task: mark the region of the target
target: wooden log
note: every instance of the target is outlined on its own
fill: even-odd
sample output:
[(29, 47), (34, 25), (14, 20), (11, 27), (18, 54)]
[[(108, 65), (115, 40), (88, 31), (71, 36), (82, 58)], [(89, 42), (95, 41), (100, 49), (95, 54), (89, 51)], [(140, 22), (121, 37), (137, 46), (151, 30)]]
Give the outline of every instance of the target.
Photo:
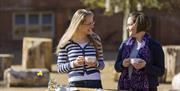
[(172, 81), (172, 78), (177, 74), (180, 72), (180, 46), (176, 46), (170, 45), (172, 46), (163, 46), (163, 48), (165, 55), (165, 67), (167, 71), (166, 77), (166, 81)]
[(9, 68), (5, 70), (4, 76), (4, 80), (6, 84), (7, 87), (13, 87), (17, 86), (18, 87), (22, 86), (27, 87), (33, 87), (46, 86), (48, 85), (49, 77), (49, 71), (46, 69), (19, 69)]
[(22, 54), (23, 52), (22, 60), (23, 62), (22, 63), (23, 67), (27, 69), (30, 68), (48, 68), (46, 69), (51, 70), (51, 65), (53, 60), (52, 59), (52, 40), (47, 38), (37, 38), (25, 37), (23, 40), (23, 50)]
[(11, 67), (12, 61), (13, 59), (13, 55), (9, 54), (0, 54), (0, 80), (3, 80), (3, 74), (5, 70), (6, 69)]

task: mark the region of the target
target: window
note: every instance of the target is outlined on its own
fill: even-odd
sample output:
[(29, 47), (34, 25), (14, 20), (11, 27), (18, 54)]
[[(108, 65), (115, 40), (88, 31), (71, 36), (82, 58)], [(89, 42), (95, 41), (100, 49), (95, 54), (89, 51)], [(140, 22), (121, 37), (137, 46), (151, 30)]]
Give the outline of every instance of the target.
[(40, 12), (34, 13), (34, 12), (32, 13), (17, 13), (13, 14), (13, 38), (16, 39), (22, 39), (24, 37), (28, 37), (26, 36), (33, 37), (46, 37), (50, 38), (54, 37), (54, 16), (52, 12)]

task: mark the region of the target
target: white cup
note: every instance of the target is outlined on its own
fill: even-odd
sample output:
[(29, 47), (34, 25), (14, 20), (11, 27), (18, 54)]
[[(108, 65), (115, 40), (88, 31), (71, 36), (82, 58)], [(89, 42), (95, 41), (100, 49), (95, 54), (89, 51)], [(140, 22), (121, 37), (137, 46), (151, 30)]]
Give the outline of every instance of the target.
[(138, 58), (131, 58), (130, 60), (131, 64), (138, 63), (140, 63), (138, 62), (142, 59)]
[(85, 59), (87, 62), (95, 62), (96, 61), (96, 57), (94, 56), (86, 56)]

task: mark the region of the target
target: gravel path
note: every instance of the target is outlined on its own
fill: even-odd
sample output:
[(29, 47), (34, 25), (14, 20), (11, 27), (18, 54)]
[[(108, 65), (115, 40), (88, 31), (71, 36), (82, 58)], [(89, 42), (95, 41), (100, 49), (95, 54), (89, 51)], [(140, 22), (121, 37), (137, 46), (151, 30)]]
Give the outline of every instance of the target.
[[(105, 62), (106, 66), (105, 68), (102, 72), (101, 70), (101, 80), (102, 78), (103, 88), (106, 89), (113, 89), (115, 90), (117, 86), (117, 81), (116, 83), (113, 79), (114, 70), (113, 66), (114, 68), (114, 61), (107, 61)], [(6, 88), (1, 86), (0, 89), (0, 91), (48, 91), (47, 88), (48, 87), (40, 87), (30, 88), (20, 87), (16, 87)], [(52, 68), (55, 71), (51, 73), (50, 72), (50, 77), (51, 79), (55, 79), (59, 84), (62, 84), (67, 85), (67, 75), (65, 74), (59, 74), (55, 72), (56, 68), (56, 67), (54, 64)], [(158, 86), (158, 91), (168, 91), (172, 88), (171, 85), (172, 84), (160, 84), (159, 88)]]

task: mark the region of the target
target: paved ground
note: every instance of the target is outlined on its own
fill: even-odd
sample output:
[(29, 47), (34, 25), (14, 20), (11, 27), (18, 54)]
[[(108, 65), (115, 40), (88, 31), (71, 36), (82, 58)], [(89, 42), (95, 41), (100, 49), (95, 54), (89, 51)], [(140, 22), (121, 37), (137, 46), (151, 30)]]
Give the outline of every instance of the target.
[[(110, 89), (115, 90), (117, 86), (117, 81), (116, 83), (113, 79), (114, 70), (113, 66), (114, 68), (114, 61), (106, 61), (108, 62), (104, 62), (106, 63), (106, 67), (105, 68), (101, 73), (102, 74), (101, 77), (103, 85), (103, 88), (106, 89)], [(47, 87), (39, 87), (33, 88), (17, 87), (6, 88), (4, 87), (0, 87), (0, 91), (47, 91)], [(51, 74), (50, 72), (50, 79), (54, 79), (60, 84), (68, 85), (67, 84), (67, 75), (65, 74), (60, 74), (52, 72)], [(160, 84), (159, 88), (158, 86), (158, 91), (169, 91), (171, 88), (171, 84)], [(53, 67), (53, 70), (57, 69), (56, 68), (55, 64)]]

